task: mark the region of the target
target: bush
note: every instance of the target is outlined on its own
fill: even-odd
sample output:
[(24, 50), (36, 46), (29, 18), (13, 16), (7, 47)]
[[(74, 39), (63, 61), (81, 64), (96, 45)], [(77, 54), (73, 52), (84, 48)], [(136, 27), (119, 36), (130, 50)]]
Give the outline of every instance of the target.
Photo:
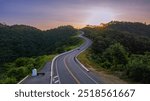
[(112, 71), (122, 71), (126, 70), (126, 65), (118, 64), (117, 65), (113, 65), (111, 68)]
[(9, 77), (5, 78), (1, 80), (0, 79), (0, 83), (5, 84), (13, 84), (17, 83), (16, 78), (12, 77)]
[(16, 67), (26, 66), (27, 65), (36, 63), (34, 62), (36, 61), (32, 58), (19, 58), (15, 60), (15, 63)]
[(103, 63), (101, 63), (101, 65), (103, 68), (110, 69), (112, 65), (110, 62), (106, 61)]
[(116, 70), (123, 71), (125, 67), (128, 62), (128, 54), (123, 46), (119, 43), (116, 43), (110, 46), (110, 47), (105, 50), (105, 52), (103, 52), (102, 56), (102, 60), (104, 60), (100, 62), (102, 62), (102, 67), (109, 69), (110, 67), (112, 70)]
[(124, 47), (119, 43), (116, 43), (112, 45), (108, 48), (106, 50), (103, 54), (104, 54), (104, 58), (108, 59), (110, 63), (111, 62), (114, 64), (121, 64), (126, 65), (128, 61), (128, 55)]
[(17, 81), (19, 81), (19, 80), (27, 75), (27, 69), (26, 71), (25, 67), (20, 67), (22, 68), (13, 68), (8, 71), (7, 75), (8, 77), (12, 77), (16, 78)]
[(139, 82), (146, 83), (150, 83), (150, 67), (149, 66), (142, 63), (135, 62), (129, 65), (131, 66), (128, 67), (128, 71), (127, 74), (129, 77), (130, 78), (134, 81)]
[(102, 67), (109, 69), (114, 72), (118, 72), (124, 75), (119, 75), (120, 77), (124, 76), (126, 78), (131, 79), (136, 82), (145, 83), (150, 83), (150, 40), (148, 32), (150, 32), (150, 26), (140, 23), (120, 22), (116, 22), (111, 22), (107, 24), (103, 25), (103, 27), (97, 26), (88, 26), (82, 29), (85, 33), (85, 37), (86, 36), (92, 40), (93, 40), (93, 43), (91, 49), (91, 53), (94, 54), (90, 56), (92, 60), (96, 63), (97, 63)]

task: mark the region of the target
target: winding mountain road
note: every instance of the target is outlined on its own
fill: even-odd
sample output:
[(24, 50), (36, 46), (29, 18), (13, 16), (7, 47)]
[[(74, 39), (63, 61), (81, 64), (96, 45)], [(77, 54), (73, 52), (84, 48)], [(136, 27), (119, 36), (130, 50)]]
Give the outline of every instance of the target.
[(85, 33), (83, 32), (82, 31), (80, 36), (79, 34), (79, 37), (85, 40), (83, 44), (79, 47), (75, 49), (68, 52), (63, 53), (57, 56), (52, 60), (51, 67), (51, 72), (50, 83), (53, 84), (96, 84), (103, 83), (99, 76), (98, 76), (91, 71), (88, 70), (85, 66), (80, 63), (76, 57), (82, 52), (88, 48), (92, 43), (92, 41), (87, 38), (83, 36), (81, 36)]

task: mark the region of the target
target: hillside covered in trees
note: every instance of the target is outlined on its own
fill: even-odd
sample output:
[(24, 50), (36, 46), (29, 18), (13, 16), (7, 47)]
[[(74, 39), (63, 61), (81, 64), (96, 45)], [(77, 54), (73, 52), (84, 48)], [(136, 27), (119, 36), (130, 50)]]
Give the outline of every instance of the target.
[(102, 26), (88, 26), (82, 29), (85, 33), (85, 37), (86, 36), (93, 40), (93, 44), (90, 50), (90, 54), (88, 58), (92, 61), (104, 68), (111, 71), (122, 78), (129, 79), (137, 83), (150, 83), (150, 26), (142, 23), (121, 22), (120, 22), (114, 21), (111, 22)]
[[(57, 28), (45, 31), (42, 31), (33, 27), (24, 25), (16, 25), (10, 26), (2, 24), (0, 24), (0, 83), (16, 83), (31, 72), (32, 68), (36, 68), (38, 69), (45, 64), (42, 64), (47, 60), (48, 60), (52, 59), (53, 54), (57, 54), (68, 50), (72, 47), (69, 46), (74, 46), (80, 44), (81, 40), (75, 36), (77, 36), (77, 30), (75, 29), (71, 26), (61, 26)], [(51, 55), (52, 55), (52, 56), (48, 56)]]
[(60, 52), (64, 51), (63, 48), (68, 45), (71, 44), (75, 44), (78, 40), (78, 39), (74, 37), (72, 37), (76, 35), (76, 30), (71, 26), (65, 26), (59, 27), (55, 29), (44, 31), (39, 30), (33, 27), (22, 25), (17, 25), (9, 26), (0, 24), (0, 62), (3, 62), (15, 59), (19, 57), (24, 57), (37, 56), (45, 54), (49, 54), (57, 51)]

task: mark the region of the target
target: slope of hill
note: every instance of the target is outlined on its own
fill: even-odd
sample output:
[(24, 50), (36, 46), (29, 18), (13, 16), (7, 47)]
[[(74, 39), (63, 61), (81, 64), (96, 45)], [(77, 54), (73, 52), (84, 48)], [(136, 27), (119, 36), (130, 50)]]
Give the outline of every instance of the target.
[(111, 29), (122, 31), (128, 32), (140, 35), (145, 36), (149, 36), (150, 38), (150, 27), (147, 25), (143, 23), (135, 22), (136, 23), (127, 22), (123, 22), (113, 21), (107, 24), (109, 25), (107, 26), (110, 30)]
[(42, 31), (33, 27), (24, 25), (16, 25), (10, 26), (2, 24), (0, 24), (0, 83), (16, 83), (26, 76), (26, 75), (30, 74), (32, 69), (34, 68), (39, 69), (43, 67), (43, 66), (46, 62), (51, 60), (55, 55), (68, 50), (82, 43), (80, 39), (76, 37), (78, 31), (71, 26), (63, 26), (53, 29), (45, 31)]
[(64, 47), (70, 44), (74, 44), (79, 41), (78, 40), (78, 39), (74, 37), (72, 37), (76, 35), (76, 31), (73, 27), (69, 26), (65, 26), (59, 27), (58, 28), (46, 31), (42, 31), (37, 29), (33, 27), (22, 25), (15, 25), (11, 26), (3, 25), (1, 23), (0, 32), (0, 62), (4, 62), (8, 61), (13, 60), (19, 57), (24, 57), (39, 56), (39, 55), (52, 53), (57, 51), (61, 52), (64, 51)]
[(150, 83), (150, 40), (149, 35), (150, 27), (147, 25), (141, 23), (121, 22), (111, 22), (107, 24), (106, 23), (103, 27), (97, 26), (93, 27), (86, 27), (82, 29), (86, 34), (85, 35), (93, 40), (93, 44), (89, 53), (90, 55), (88, 58), (90, 59), (100, 66), (117, 74), (118, 73), (120, 77), (124, 78), (129, 79), (135, 82), (146, 83)]

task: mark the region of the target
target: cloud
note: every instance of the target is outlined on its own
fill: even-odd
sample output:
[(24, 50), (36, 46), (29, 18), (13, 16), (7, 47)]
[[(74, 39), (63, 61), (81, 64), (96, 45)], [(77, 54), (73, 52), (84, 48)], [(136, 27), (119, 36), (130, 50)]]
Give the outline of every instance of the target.
[[(105, 16), (101, 17), (104, 13), (106, 17), (111, 14), (109, 13), (113, 13), (113, 18), (117, 20), (130, 20), (134, 19), (141, 21), (147, 21), (150, 23), (149, 19), (150, 17), (150, 12), (149, 14), (150, 8), (150, 0), (0, 0), (0, 13), (1, 11), (0, 18), (0, 22), (5, 22), (11, 24), (21, 23), (22, 24), (29, 24), (38, 26), (40, 28), (39, 26), (52, 27), (57, 26), (57, 24), (65, 24), (82, 25), (86, 25), (87, 20), (91, 18), (94, 15), (96, 19), (101, 18), (102, 18), (102, 22), (104, 17)], [(92, 13), (90, 12), (95, 12), (96, 9), (96, 13)], [(105, 11), (106, 13), (103, 12)], [(93, 20), (96, 21), (98, 20)]]

